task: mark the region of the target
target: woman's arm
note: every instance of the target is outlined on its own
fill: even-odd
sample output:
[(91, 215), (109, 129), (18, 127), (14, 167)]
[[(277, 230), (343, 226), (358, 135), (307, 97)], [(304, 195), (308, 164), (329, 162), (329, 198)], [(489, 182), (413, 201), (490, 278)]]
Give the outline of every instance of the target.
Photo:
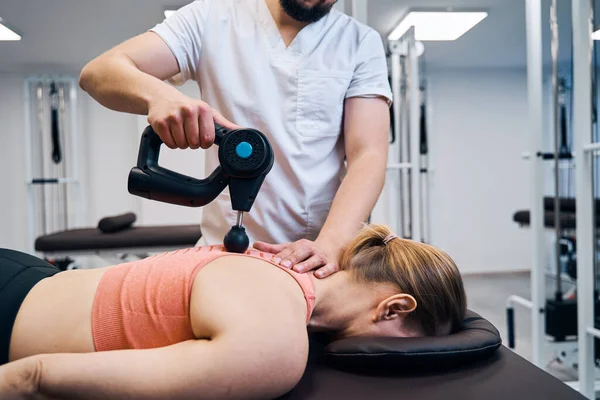
[(262, 336), (247, 331), (247, 338), (224, 337), (208, 341), (190, 341), (159, 349), (119, 351), (87, 354), (63, 354), (36, 356), (34, 364), (40, 369), (32, 374), (23, 374), (39, 379), (33, 387), (35, 392), (33, 398), (37, 398), (118, 400), (156, 400), (274, 398), (280, 396), (291, 390), (301, 378), (306, 364), (306, 355), (304, 351), (289, 351), (301, 348), (288, 345), (278, 346), (277, 342), (286, 343), (285, 340), (276, 340), (266, 332)]

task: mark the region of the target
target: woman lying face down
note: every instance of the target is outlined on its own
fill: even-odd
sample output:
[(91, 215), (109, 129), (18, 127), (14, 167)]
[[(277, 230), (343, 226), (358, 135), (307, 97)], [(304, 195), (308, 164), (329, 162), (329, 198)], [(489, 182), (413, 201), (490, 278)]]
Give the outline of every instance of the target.
[[(446, 335), (458, 329), (464, 318), (466, 303), (461, 277), (453, 261), (446, 254), (431, 246), (397, 238), (385, 226), (369, 226), (362, 230), (341, 256), (341, 271), (325, 279), (316, 279), (311, 273), (300, 274), (274, 264), (273, 255), (250, 251), (244, 255), (225, 253), (221, 247), (203, 247), (162, 254), (138, 261), (95, 270), (80, 270), (49, 274), (26, 282), (12, 279), (16, 271), (0, 267), (0, 286), (17, 293), (27, 289), (25, 300), (9, 304), (16, 308), (14, 320), (0, 322), (0, 337), (10, 338), (5, 345), (0, 342), (0, 363), (12, 361), (0, 368), (0, 399), (34, 398), (75, 399), (233, 399), (276, 398), (293, 389), (303, 375), (308, 355), (308, 331), (329, 331), (340, 337), (363, 336), (384, 336), (405, 337)], [(7, 336), (1, 332), (7, 326), (11, 328)]]
[(342, 271), (327, 279), (315, 282), (317, 293), (317, 306), (309, 324), (309, 329), (338, 331), (338, 337), (364, 336), (410, 337), (447, 335), (459, 329), (463, 321), (466, 308), (466, 299), (461, 276), (452, 259), (446, 254), (433, 246), (397, 238), (385, 226), (370, 226), (360, 232), (341, 257)]

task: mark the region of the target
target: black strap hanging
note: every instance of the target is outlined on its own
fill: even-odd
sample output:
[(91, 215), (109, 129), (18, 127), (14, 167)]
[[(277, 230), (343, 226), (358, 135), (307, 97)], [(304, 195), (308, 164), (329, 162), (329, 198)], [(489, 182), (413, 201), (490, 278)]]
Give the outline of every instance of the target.
[(51, 123), (52, 145), (52, 159), (55, 164), (60, 164), (62, 160), (62, 153), (60, 137), (59, 110), (58, 88), (55, 82), (52, 82), (50, 91), (51, 103)]

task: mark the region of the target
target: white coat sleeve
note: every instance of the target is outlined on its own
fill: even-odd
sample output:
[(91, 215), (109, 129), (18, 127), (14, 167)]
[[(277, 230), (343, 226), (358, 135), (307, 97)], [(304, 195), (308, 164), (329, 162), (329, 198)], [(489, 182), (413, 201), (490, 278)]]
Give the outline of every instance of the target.
[(358, 52), (357, 61), (351, 82), (345, 97), (368, 97), (381, 96), (387, 99), (390, 104), (393, 98), (390, 86), (387, 62), (382, 40), (379, 34), (375, 30), (370, 30), (362, 40)]
[(196, 0), (180, 9), (171, 16), (150, 30), (160, 36), (170, 48), (177, 60), (182, 77), (185, 81), (190, 80), (194, 80), (197, 75), (197, 69), (199, 65), (203, 36), (208, 16), (214, 0)]

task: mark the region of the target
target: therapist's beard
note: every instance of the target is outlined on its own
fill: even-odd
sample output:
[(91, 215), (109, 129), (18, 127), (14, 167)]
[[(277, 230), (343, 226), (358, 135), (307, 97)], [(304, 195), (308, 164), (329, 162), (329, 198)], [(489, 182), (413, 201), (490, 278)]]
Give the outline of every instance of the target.
[(301, 4), (301, 0), (280, 0), (280, 4), (283, 9), (290, 17), (299, 22), (312, 23), (318, 21), (329, 13), (335, 3), (328, 3), (324, 0), (317, 4), (311, 7), (306, 7)]

